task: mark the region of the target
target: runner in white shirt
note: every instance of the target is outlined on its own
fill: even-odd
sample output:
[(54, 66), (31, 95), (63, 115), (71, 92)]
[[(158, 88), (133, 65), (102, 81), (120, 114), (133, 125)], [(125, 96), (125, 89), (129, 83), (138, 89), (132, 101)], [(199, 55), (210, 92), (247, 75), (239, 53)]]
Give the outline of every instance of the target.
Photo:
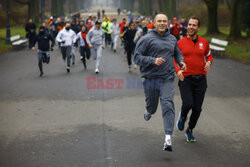
[(74, 31), (70, 29), (70, 24), (68, 21), (65, 26), (66, 27), (62, 29), (58, 34), (56, 38), (56, 42), (57, 41), (60, 43), (61, 47), (61, 51), (63, 60), (65, 60), (67, 57), (67, 71), (69, 74), (70, 70), (70, 58), (72, 45), (76, 42), (76, 35)]
[(112, 26), (111, 27), (111, 31), (112, 45), (111, 43), (112, 48), (110, 49), (113, 49), (114, 52), (116, 52), (117, 46), (117, 39), (119, 38), (120, 32), (120, 28), (118, 22), (117, 24), (117, 20), (115, 17), (112, 22), (113, 22)]

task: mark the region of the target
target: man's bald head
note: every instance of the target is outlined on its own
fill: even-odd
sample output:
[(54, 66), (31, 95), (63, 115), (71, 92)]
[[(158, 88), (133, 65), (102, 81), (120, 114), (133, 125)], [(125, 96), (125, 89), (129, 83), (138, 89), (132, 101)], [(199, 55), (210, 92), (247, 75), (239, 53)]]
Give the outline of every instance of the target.
[(164, 14), (158, 14), (156, 15), (154, 20), (155, 24), (154, 23), (156, 31), (161, 35), (163, 35), (166, 31), (168, 27), (168, 19), (166, 15)]
[(154, 21), (155, 23), (157, 19), (164, 17), (165, 17), (167, 21), (168, 19), (167, 15), (163, 14), (164, 13), (160, 13), (156, 15), (154, 19)]

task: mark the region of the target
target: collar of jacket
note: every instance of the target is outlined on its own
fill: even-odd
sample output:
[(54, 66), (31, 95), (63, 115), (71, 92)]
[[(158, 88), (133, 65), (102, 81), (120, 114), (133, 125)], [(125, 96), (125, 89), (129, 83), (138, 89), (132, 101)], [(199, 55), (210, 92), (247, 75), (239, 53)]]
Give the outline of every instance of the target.
[(152, 30), (153, 33), (161, 37), (165, 37), (169, 35), (170, 33), (169, 29), (167, 28), (165, 33), (162, 35), (159, 34), (155, 28)]

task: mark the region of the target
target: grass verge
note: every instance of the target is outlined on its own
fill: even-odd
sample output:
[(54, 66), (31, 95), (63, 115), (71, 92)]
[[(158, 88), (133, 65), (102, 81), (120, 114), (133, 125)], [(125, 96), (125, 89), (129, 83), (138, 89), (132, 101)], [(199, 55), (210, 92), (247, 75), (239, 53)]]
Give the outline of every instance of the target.
[[(0, 55), (5, 53), (9, 51), (10, 49), (11, 51), (12, 45), (5, 44), (6, 32), (6, 28), (1, 28), (0, 31)], [(24, 27), (20, 26), (14, 26), (16, 27), (11, 27), (10, 32), (11, 30), (11, 36), (18, 35), (22, 36), (20, 37), (25, 37), (26, 33), (25, 35), (25, 31)]]
[(228, 37), (230, 29), (229, 27), (220, 27), (219, 29), (221, 33), (216, 35), (207, 35), (206, 33), (206, 29), (205, 27), (201, 27), (201, 29), (198, 34), (203, 37), (207, 39), (209, 41), (211, 41), (211, 38), (216, 38), (229, 41), (229, 45), (226, 48), (225, 56), (226, 54), (226, 56), (234, 59), (247, 64), (250, 64), (250, 38), (248, 38), (246, 37), (246, 33), (242, 32), (242, 36), (244, 36), (240, 39), (236, 40), (233, 41), (228, 39)]

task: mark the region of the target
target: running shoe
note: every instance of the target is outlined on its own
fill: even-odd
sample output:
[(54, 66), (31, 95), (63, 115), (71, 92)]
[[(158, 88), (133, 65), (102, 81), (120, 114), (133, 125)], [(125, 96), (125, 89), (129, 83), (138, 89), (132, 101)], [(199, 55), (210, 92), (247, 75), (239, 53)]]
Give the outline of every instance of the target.
[(164, 151), (168, 151), (172, 152), (172, 146), (171, 139), (167, 139), (169, 140), (165, 141), (163, 149)]
[(67, 73), (71, 72), (70, 71), (70, 67), (67, 67)]
[(185, 124), (185, 119), (181, 114), (181, 112), (179, 112), (179, 114), (178, 121), (176, 123), (177, 129), (181, 131), (183, 131)]
[(149, 121), (151, 117), (151, 114), (146, 111), (145, 111), (144, 115), (144, 119), (147, 121)]
[(99, 69), (96, 69), (95, 72), (97, 75), (99, 73)]
[(187, 142), (196, 142), (196, 140), (192, 133), (192, 130), (190, 129), (188, 130), (186, 130), (185, 134)]
[(86, 62), (84, 62), (83, 64), (84, 66), (85, 71), (87, 69)]

